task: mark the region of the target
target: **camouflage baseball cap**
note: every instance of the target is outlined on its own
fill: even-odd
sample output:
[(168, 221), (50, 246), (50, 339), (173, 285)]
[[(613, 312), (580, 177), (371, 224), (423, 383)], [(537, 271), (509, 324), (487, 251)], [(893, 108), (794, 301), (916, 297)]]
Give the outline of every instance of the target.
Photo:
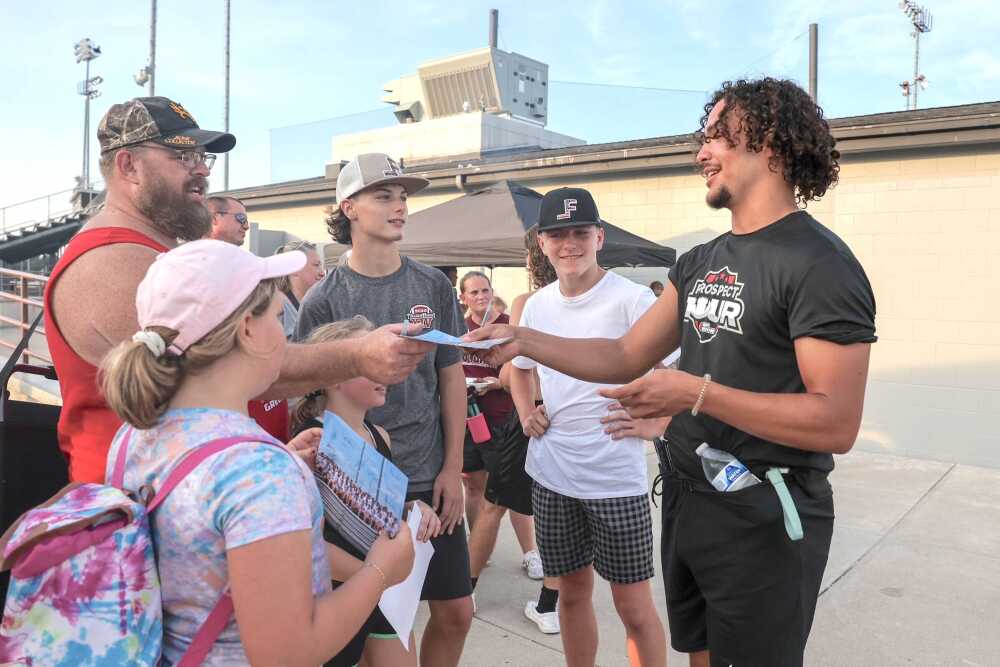
[(236, 139), (232, 134), (200, 129), (193, 117), (181, 104), (160, 96), (135, 98), (127, 102), (113, 105), (101, 120), (97, 131), (101, 153), (145, 142), (153, 142), (180, 150), (204, 147), (209, 152), (221, 153), (230, 151), (235, 145)]

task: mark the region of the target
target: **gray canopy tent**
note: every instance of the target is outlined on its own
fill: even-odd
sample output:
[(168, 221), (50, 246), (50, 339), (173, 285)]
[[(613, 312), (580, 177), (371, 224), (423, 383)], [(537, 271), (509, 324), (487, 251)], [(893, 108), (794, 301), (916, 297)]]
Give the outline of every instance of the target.
[[(538, 222), (542, 194), (512, 181), (503, 181), (410, 215), (406, 227), (404, 240), (400, 245), (400, 253), (426, 264), (437, 266), (458, 266), (523, 267), (525, 262), (524, 233)], [(628, 232), (604, 221), (605, 243), (598, 255), (599, 264), (606, 267), (646, 266), (669, 267), (675, 263), (676, 255), (674, 250)], [(327, 261), (334, 260), (348, 248), (339, 244), (330, 244), (326, 246)]]

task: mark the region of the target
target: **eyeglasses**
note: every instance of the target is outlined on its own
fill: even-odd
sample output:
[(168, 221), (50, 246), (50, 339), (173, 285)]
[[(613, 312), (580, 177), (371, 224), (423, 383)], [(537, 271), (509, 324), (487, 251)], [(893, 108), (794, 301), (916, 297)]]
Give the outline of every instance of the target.
[(249, 227), (249, 223), (248, 216), (244, 213), (236, 212), (238, 213), (232, 213), (223, 211), (219, 211), (214, 213), (217, 215), (232, 215), (237, 222), (243, 227)]
[(208, 170), (211, 170), (217, 158), (215, 154), (191, 150), (179, 151), (165, 147), (151, 144), (143, 144), (135, 147), (137, 148), (155, 149), (171, 153), (174, 159), (179, 160), (187, 170), (193, 170), (202, 164), (204, 164)]

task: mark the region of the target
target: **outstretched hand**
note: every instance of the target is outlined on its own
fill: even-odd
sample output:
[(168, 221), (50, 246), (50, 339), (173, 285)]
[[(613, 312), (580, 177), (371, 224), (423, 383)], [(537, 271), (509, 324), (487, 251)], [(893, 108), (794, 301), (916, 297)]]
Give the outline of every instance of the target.
[(493, 347), (487, 350), (467, 350), (483, 361), (493, 366), (498, 367), (517, 356), (521, 355), (520, 336), (520, 328), (509, 324), (490, 324), (474, 330), (462, 336), (463, 340), (472, 342), (490, 339), (510, 338), (508, 342)]
[(431, 343), (407, 339), (400, 336), (403, 324), (391, 324), (379, 328), (367, 334), (360, 339), (360, 347), (358, 363), (360, 374), (378, 383), (388, 385), (400, 383), (410, 375), (424, 358), (435, 346)]
[(661, 369), (645, 375), (621, 387), (599, 390), (602, 396), (616, 400), (630, 415), (634, 419), (671, 417), (682, 411), (692, 407), (702, 383), (702, 379), (682, 371), (670, 369)]

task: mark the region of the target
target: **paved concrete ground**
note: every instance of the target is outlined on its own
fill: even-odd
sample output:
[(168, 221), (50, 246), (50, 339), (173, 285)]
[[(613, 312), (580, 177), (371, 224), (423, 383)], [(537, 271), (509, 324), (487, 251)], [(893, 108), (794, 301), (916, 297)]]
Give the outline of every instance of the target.
[[(839, 459), (833, 477), (837, 515), (833, 545), (805, 663), (825, 667), (916, 665), (955, 665), (972, 666), (1000, 665), (1000, 470), (926, 461), (857, 451)], [(539, 584), (526, 578), (520, 568), (520, 552), (509, 524), (505, 522), (490, 566), (484, 571), (477, 588), (478, 611), (466, 644), (462, 665), (537, 667), (564, 664), (560, 637), (542, 635), (522, 614), (524, 602), (537, 595)], [(600, 582), (594, 598), (600, 632), (599, 666), (626, 665), (623, 634), (612, 604), (608, 584)], [(654, 579), (654, 599), (665, 622), (662, 579)], [(688, 665), (685, 656), (671, 652), (670, 665)], [(658, 511), (654, 509), (654, 529), (659, 545)], [(418, 618), (418, 632), (426, 621), (426, 607)], [(655, 458), (650, 454), (650, 468), (655, 469)]]
[[(857, 451), (839, 459), (833, 476), (837, 516), (833, 543), (805, 663), (821, 667), (957, 665), (967, 667), (1000, 666), (1000, 470)], [(544, 636), (523, 615), (524, 602), (537, 596), (540, 583), (527, 579), (520, 568), (520, 551), (509, 525), (505, 520), (491, 566), (484, 571), (477, 589), (478, 609), (461, 664), (478, 667), (502, 666), (537, 667), (564, 664), (560, 636)], [(612, 604), (608, 585), (599, 581), (595, 598), (601, 640), (597, 664), (604, 666), (626, 665), (623, 633)], [(56, 384), (30, 376), (27, 383), (12, 382), (11, 390), (24, 400), (48, 402), (57, 394)], [(665, 622), (662, 579), (653, 580), (654, 599)], [(654, 508), (654, 526), (658, 573), (659, 513)], [(670, 652), (671, 666), (687, 666), (686, 657)], [(426, 605), (418, 617), (418, 633), (426, 621)], [(655, 470), (655, 455), (648, 456), (650, 471)]]

